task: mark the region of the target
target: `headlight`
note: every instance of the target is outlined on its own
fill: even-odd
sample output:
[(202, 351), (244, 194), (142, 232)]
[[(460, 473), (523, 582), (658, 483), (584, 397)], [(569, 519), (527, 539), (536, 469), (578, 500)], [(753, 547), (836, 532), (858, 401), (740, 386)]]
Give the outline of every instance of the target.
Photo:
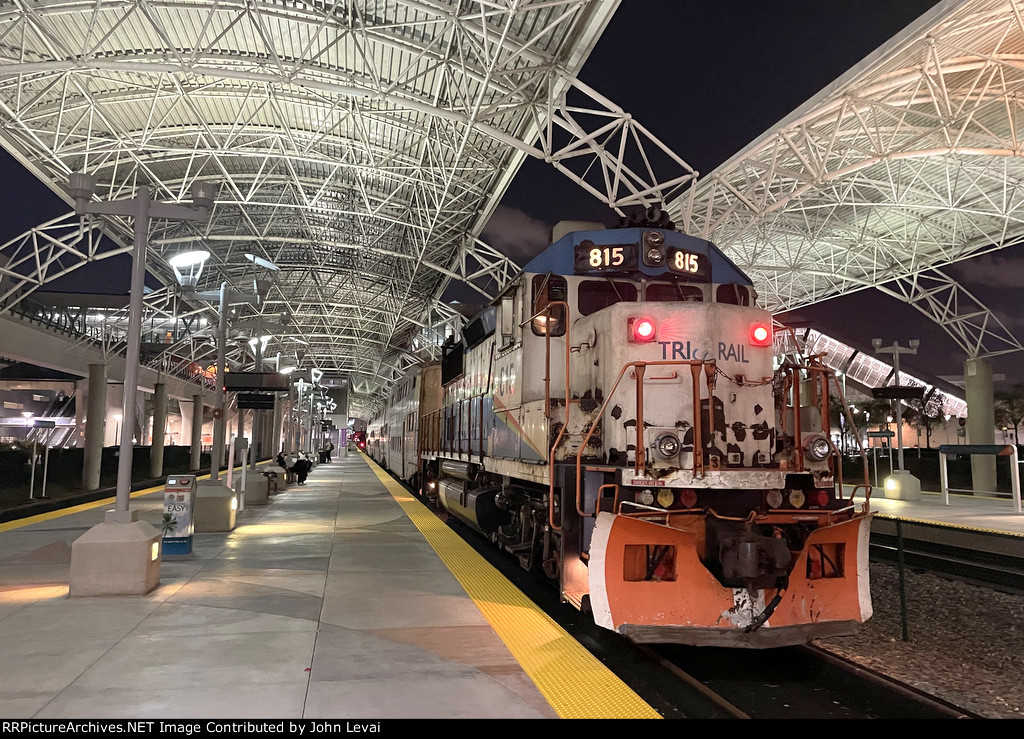
[(658, 455), (664, 459), (670, 459), (674, 457), (679, 453), (680, 447), (679, 439), (673, 434), (666, 433), (659, 436), (655, 441), (655, 449)]
[(664, 236), (660, 232), (654, 231), (649, 231), (644, 234), (644, 241), (650, 246), (660, 247), (664, 242)]
[(822, 461), (827, 458), (831, 450), (831, 448), (826, 438), (822, 436), (818, 436), (810, 438), (806, 445), (806, 452), (814, 461)]

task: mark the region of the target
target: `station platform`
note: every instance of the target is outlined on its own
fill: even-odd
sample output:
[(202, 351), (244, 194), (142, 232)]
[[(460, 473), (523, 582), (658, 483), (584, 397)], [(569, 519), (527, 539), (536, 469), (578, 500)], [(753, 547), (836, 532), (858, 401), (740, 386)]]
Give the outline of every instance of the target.
[[(331, 463), (316, 466), (306, 483), (272, 495), (266, 505), (245, 507), (231, 533), (196, 533), (191, 558), (162, 561), (160, 586), (146, 596), (67, 597), (71, 543), (98, 521), (112, 504), (110, 499), (0, 525), (0, 717), (7, 719), (150, 719), (659, 718), (658, 714), (585, 649), (548, 618), (411, 495), (361, 454), (353, 452)], [(134, 493), (131, 506), (155, 525), (162, 517), (162, 487)]]
[(1024, 537), (1024, 514), (1016, 512), (1013, 501), (1008, 498), (950, 493), (948, 506), (944, 502), (941, 493), (937, 491), (922, 491), (919, 500), (911, 501), (884, 498), (883, 490), (875, 490), (870, 500), (870, 508), (879, 516), (907, 521), (916, 521), (981, 531), (1015, 535)]

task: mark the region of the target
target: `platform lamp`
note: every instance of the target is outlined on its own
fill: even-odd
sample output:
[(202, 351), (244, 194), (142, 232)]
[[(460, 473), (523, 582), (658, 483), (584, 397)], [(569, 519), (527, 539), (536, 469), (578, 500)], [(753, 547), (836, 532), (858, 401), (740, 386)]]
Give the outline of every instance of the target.
[[(250, 457), (250, 469), (254, 471), (257, 469), (258, 453), (263, 432), (262, 415), (259, 410), (253, 409), (252, 441)], [(264, 364), (264, 355), (268, 344), (272, 337), (269, 333), (256, 337), (252, 337), (248, 340), (248, 344), (253, 352), (254, 356), (254, 366), (256, 372), (262, 372)], [(257, 286), (257, 292), (261, 295), (266, 294)]]
[(152, 201), (148, 186), (139, 186), (134, 197), (120, 200), (94, 201), (98, 178), (91, 174), (74, 173), (69, 176), (68, 190), (79, 216), (102, 215), (127, 217), (133, 220), (133, 241), (128, 333), (125, 360), (123, 403), (115, 508), (106, 512), (104, 522), (92, 528), (72, 544), (69, 595), (74, 596), (145, 594), (159, 585), (160, 555), (160, 531), (138, 518), (138, 511), (129, 508), (133, 454), (133, 434), (136, 418), (136, 397), (140, 364), (143, 303), (150, 222), (154, 219), (196, 221), (206, 221), (213, 209), (216, 187), (212, 183), (196, 181), (191, 185), (192, 206)]
[(231, 289), (226, 281), (222, 282), (218, 290), (199, 291), (195, 290), (210, 253), (202, 249), (174, 255), (168, 260), (183, 291), (185, 298), (219, 302), (219, 317), (217, 333), (217, 361), (214, 406), (214, 428), (210, 480), (214, 482), (219, 481), (221, 465), (223, 461), (226, 421), (224, 411), (225, 400), (224, 377), (226, 370), (227, 336), (227, 324), (228, 312), (231, 305), (244, 304), (257, 305), (260, 301), (260, 296)]
[[(885, 497), (903, 500), (919, 500), (921, 491), (920, 481), (904, 469), (904, 465), (902, 399), (895, 397), (895, 417), (897, 441), (897, 468), (884, 480)], [(900, 358), (902, 354), (916, 355), (920, 344), (919, 340), (913, 339), (908, 342), (909, 346), (901, 346), (897, 341), (885, 347), (881, 338), (873, 338), (872, 343), (876, 353), (892, 354), (893, 358), (894, 378), (894, 387), (900, 387)]]

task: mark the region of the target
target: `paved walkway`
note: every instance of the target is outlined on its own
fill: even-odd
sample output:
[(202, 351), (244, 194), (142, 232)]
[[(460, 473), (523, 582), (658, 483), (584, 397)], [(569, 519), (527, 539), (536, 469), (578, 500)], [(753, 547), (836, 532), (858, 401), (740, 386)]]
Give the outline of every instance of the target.
[[(354, 454), (316, 469), (308, 482), (272, 497), (269, 505), (245, 509), (234, 532), (196, 534), (193, 559), (162, 562), (160, 587), (145, 597), (67, 598), (71, 542), (99, 520), (105, 505), (15, 528), (0, 529), (0, 710), (2, 718), (543, 718), (557, 715), (466, 593), (361, 456)], [(156, 524), (162, 514), (160, 494), (132, 500), (144, 519)]]

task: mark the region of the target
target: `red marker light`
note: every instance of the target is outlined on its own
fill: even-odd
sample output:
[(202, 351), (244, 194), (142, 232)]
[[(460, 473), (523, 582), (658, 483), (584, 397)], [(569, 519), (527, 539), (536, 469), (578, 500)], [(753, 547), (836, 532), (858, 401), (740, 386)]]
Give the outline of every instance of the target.
[(750, 329), (750, 343), (755, 346), (768, 346), (772, 345), (773, 341), (771, 326), (765, 323), (758, 322), (753, 324)]
[(654, 340), (656, 333), (656, 329), (654, 321), (648, 318), (629, 318), (630, 341), (635, 342), (649, 342)]

